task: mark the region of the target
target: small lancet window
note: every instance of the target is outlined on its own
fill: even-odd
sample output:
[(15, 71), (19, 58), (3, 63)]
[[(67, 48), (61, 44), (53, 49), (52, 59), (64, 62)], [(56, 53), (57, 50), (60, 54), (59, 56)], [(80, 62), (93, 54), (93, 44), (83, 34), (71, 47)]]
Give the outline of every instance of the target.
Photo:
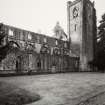
[(77, 24), (75, 24), (75, 32), (77, 29)]
[(12, 29), (9, 29), (9, 35), (11, 36), (15, 35), (14, 34)]

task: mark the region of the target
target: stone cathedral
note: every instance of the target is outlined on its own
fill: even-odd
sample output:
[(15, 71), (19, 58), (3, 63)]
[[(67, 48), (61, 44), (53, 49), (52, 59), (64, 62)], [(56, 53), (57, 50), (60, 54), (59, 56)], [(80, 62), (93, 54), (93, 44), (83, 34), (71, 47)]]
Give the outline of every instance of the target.
[(26, 73), (32, 71), (30, 72), (37, 73), (46, 73), (51, 72), (49, 73), (58, 72), (69, 72), (74, 71), (72, 72), (85, 71), (90, 71), (89, 62), (90, 62), (94, 59), (96, 50), (96, 31), (97, 33), (96, 26), (96, 11), (94, 7), (94, 3), (89, 0), (76, 0), (72, 2), (67, 2), (68, 22), (68, 29), (69, 41), (67, 40), (63, 40), (37, 33), (22, 29), (4, 24), (0, 26), (0, 35), (2, 35), (2, 33), (6, 33), (5, 34), (4, 40), (2, 44), (4, 46), (9, 43), (11, 45), (11, 49), (8, 50), (7, 54), (0, 64), (0, 73)]
[(96, 11), (94, 7), (94, 2), (92, 2), (89, 0), (78, 0), (71, 2), (72, 1), (67, 2), (68, 22), (68, 33), (70, 38), (71, 44), (70, 43), (71, 49), (71, 50), (74, 54), (80, 58), (80, 70), (85, 71), (85, 70), (89, 70), (89, 64), (88, 66), (89, 62), (90, 62), (94, 59), (96, 47), (95, 48), (96, 42), (95, 40), (96, 36)]

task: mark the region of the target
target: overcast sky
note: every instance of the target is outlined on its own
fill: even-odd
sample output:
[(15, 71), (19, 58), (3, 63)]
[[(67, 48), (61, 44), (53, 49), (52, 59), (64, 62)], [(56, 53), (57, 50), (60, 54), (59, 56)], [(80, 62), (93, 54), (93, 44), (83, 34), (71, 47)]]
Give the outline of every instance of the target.
[[(0, 0), (0, 21), (6, 24), (18, 27), (24, 29), (36, 32), (40, 32), (44, 34), (50, 35), (51, 36), (53, 32), (53, 29), (57, 21), (59, 21), (62, 27), (64, 28), (65, 32), (67, 32), (67, 1), (69, 0)], [(101, 16), (105, 11), (105, 0), (95, 0), (95, 5), (97, 12), (98, 20), (99, 20)], [(72, 1), (74, 0), (70, 0)], [(92, 1), (94, 0), (90, 0)]]

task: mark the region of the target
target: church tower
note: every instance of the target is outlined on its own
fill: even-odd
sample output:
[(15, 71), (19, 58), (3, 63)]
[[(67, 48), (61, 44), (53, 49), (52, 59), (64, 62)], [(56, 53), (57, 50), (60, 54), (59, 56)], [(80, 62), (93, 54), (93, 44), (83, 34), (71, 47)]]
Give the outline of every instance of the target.
[(92, 2), (89, 0), (76, 0), (72, 2), (70, 0), (67, 4), (68, 19), (67, 23), (68, 21), (68, 32), (71, 42), (71, 49), (72, 53), (73, 53), (80, 58), (80, 69), (81, 71), (85, 71), (89, 70), (88, 67), (88, 63), (92, 61), (94, 59), (95, 53), (95, 46), (96, 40), (95, 42), (96, 34), (96, 11), (94, 7), (94, 2)]

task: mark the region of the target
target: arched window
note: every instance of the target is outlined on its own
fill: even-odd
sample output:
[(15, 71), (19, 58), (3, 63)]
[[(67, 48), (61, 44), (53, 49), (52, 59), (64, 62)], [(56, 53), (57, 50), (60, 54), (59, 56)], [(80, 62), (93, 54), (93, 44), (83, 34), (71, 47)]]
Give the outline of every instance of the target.
[(37, 36), (37, 43), (40, 43), (40, 38), (41, 37)]
[(48, 42), (47, 41), (46, 37), (45, 39), (44, 37), (44, 43)]
[(77, 29), (77, 24), (75, 24), (75, 32)]
[(20, 32), (20, 40), (23, 40), (24, 34), (23, 36), (23, 32), (24, 31)]
[(58, 41), (56, 40), (55, 44), (58, 45)]
[(9, 36), (13, 36), (14, 34), (12, 29), (9, 29)]
[(32, 38), (32, 36), (29, 32), (28, 37), (28, 39), (31, 40)]

